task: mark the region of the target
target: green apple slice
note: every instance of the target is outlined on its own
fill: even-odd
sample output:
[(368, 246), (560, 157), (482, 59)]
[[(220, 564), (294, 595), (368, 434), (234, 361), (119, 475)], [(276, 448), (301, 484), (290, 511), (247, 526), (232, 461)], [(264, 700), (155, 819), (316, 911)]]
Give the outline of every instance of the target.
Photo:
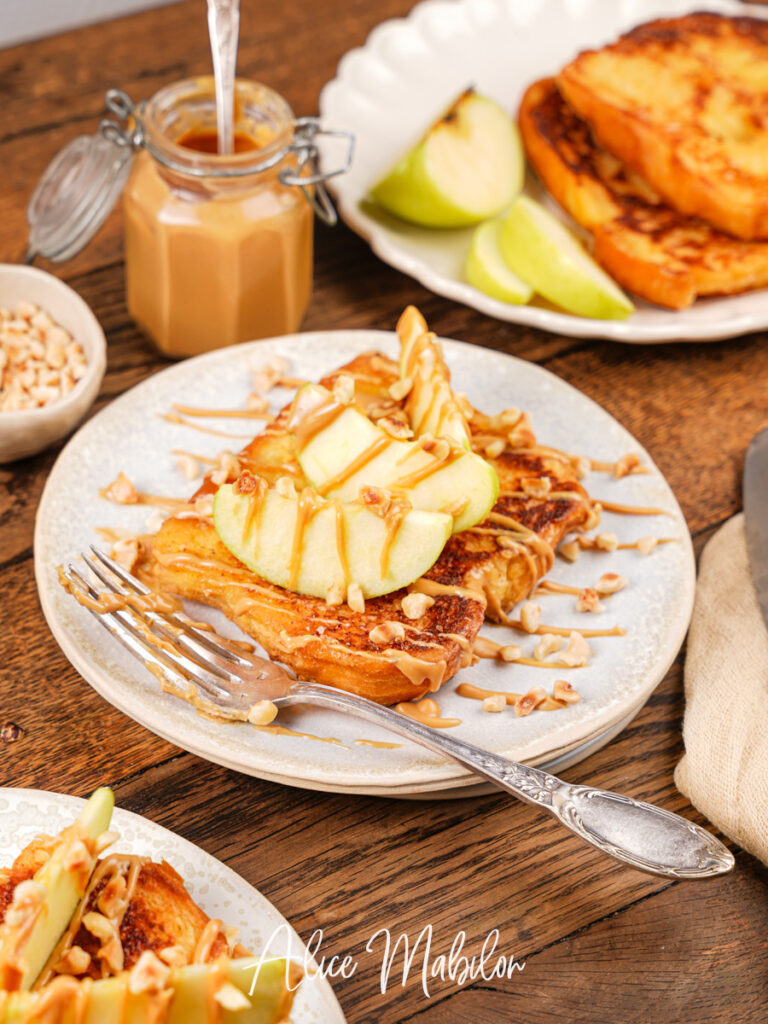
[[(12, 993), (0, 1003), (0, 1024), (22, 1024), (40, 1020), (84, 1024), (144, 1024), (162, 1019), (165, 1024), (206, 1024), (214, 1019), (210, 1014), (212, 1001), (218, 1010), (215, 1019), (222, 1024), (286, 1024), (295, 991), (301, 977), (301, 970), (283, 959), (259, 960), (250, 958), (228, 961), (225, 979), (243, 995), (239, 1009), (229, 1009), (216, 1003), (211, 994), (218, 989), (213, 983), (221, 981), (219, 964), (188, 965), (170, 970), (166, 987), (174, 992), (167, 1014), (158, 1012), (158, 1000), (147, 992), (133, 993), (129, 984), (129, 972), (90, 983), (86, 994), (82, 983), (68, 977), (60, 977), (40, 991)], [(56, 1016), (51, 1016), (51, 1005), (55, 1002)]]
[(25, 906), (16, 907), (12, 903), (0, 928), (0, 990), (12, 991), (29, 989), (34, 983), (70, 922), (77, 905), (84, 894), (96, 860), (95, 839), (108, 829), (114, 805), (114, 795), (110, 789), (103, 787), (94, 792), (74, 824), (60, 834), (60, 842), (49, 858), (38, 870), (31, 881), (36, 887), (36, 897)]
[(468, 450), (471, 446), (469, 427), (450, 385), (450, 372), (444, 360), (441, 348), (436, 336), (428, 331), (424, 319), (415, 307), (409, 305), (398, 321), (397, 330), (401, 344), (400, 377), (411, 381), (411, 388), (406, 399), (404, 410), (416, 437), (429, 433), (436, 437), (449, 438)]
[(490, 220), (477, 227), (473, 235), (465, 266), (465, 275), (469, 284), (493, 298), (512, 304), (527, 304), (533, 295), (533, 289), (510, 269), (502, 256), (500, 244), (501, 220)]
[(626, 319), (635, 309), (624, 293), (587, 253), (571, 232), (553, 215), (538, 203), (526, 196), (520, 196), (503, 219), (500, 236), (500, 247), (505, 261), (512, 271), (528, 282), (535, 291), (569, 312), (596, 319)]
[(333, 587), (346, 585), (353, 581), (359, 584), (365, 599), (398, 590), (423, 575), (436, 561), (451, 534), (452, 518), (443, 513), (411, 509), (405, 502), (386, 508), (387, 495), (374, 495), (382, 507), (360, 501), (343, 502), (324, 499), (308, 489), (300, 495), (286, 496), (265, 487), (250, 493), (242, 493), (237, 483), (222, 485), (215, 494), (213, 515), (216, 532), (232, 554), (262, 578), (293, 592), (325, 598)]
[(371, 191), (372, 198), (388, 211), (409, 222), (430, 227), (458, 227), (475, 224), (502, 211), (521, 190), (524, 170), (523, 150), (517, 128), (510, 116), (497, 104), (470, 89), (460, 95), (445, 114), (430, 128), (426, 135)]
[(446, 441), (437, 442), (450, 450), (445, 459), (426, 451), (421, 442), (396, 440), (353, 405), (341, 405), (323, 386), (311, 384), (301, 389), (295, 401), (290, 423), (294, 435), (298, 459), (307, 478), (320, 493), (346, 501), (354, 498), (365, 486), (382, 488), (404, 496), (414, 508), (446, 512), (453, 516), (453, 533), (472, 527), (486, 517), (498, 497), (499, 485), (495, 469), (479, 455)]

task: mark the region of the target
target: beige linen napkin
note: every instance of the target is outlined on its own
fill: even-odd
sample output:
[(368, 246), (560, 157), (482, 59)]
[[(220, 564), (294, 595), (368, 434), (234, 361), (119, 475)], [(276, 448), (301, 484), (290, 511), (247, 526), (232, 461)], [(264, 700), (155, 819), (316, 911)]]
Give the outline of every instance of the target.
[(708, 543), (701, 558), (694, 613), (689, 636), (685, 672), (686, 706), (683, 731), (686, 752), (674, 772), (677, 787), (715, 826), (765, 863), (768, 863), (768, 632), (761, 616), (749, 571), (742, 514), (727, 522)]

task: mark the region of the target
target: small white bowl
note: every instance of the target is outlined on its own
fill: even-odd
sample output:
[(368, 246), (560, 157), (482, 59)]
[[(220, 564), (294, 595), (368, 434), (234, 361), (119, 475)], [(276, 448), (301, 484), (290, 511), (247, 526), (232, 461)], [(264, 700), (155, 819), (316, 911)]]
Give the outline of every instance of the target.
[(99, 390), (106, 368), (106, 340), (100, 324), (86, 303), (73, 289), (53, 275), (34, 267), (12, 264), (0, 264), (0, 307), (14, 308), (19, 301), (26, 300), (38, 306), (52, 317), (55, 322), (65, 328), (82, 347), (87, 361), (86, 373), (67, 396), (42, 408), (18, 411), (0, 411), (0, 463), (6, 463), (39, 453), (71, 432), (91, 407)]

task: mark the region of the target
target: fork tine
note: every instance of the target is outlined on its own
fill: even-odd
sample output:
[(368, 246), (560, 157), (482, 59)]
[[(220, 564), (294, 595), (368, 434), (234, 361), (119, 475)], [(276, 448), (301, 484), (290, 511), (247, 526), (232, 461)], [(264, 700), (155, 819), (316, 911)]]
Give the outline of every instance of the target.
[[(249, 657), (247, 653), (239, 651), (215, 642), (203, 631), (193, 625), (186, 615), (167, 613), (164, 617), (180, 628), (211, 653), (243, 667), (251, 668), (260, 666), (261, 660), (256, 656)], [(94, 545), (90, 545), (93, 555), (128, 587), (141, 594), (151, 594), (151, 589), (142, 583)], [(226, 639), (217, 634), (218, 640), (226, 642)]]
[[(170, 668), (182, 677), (185, 682), (193, 682), (220, 702), (232, 696), (225, 685), (226, 680), (213, 674), (187, 657), (184, 652), (177, 653), (163, 648), (164, 638), (158, 637), (153, 625), (132, 609), (102, 612), (89, 608), (92, 614), (133, 653), (143, 660), (148, 651), (151, 656), (151, 662), (156, 665), (159, 661), (161, 669)], [(66, 578), (72, 582), (76, 580), (89, 596), (97, 600), (100, 592), (85, 579), (76, 567), (70, 564), (64, 572)], [(146, 633), (135, 624), (138, 620), (145, 627)]]
[[(160, 634), (160, 638), (180, 648), (193, 661), (197, 668), (209, 671), (230, 684), (238, 679), (227, 667), (217, 660), (212, 660), (205, 648), (201, 651), (196, 643), (188, 638), (181, 631), (170, 624), (164, 614), (150, 610), (141, 610), (131, 606), (129, 611), (134, 617), (153, 629), (155, 634)], [(94, 575), (113, 593), (123, 596), (131, 596), (132, 592), (116, 583), (90, 556), (83, 554), (82, 559)]]

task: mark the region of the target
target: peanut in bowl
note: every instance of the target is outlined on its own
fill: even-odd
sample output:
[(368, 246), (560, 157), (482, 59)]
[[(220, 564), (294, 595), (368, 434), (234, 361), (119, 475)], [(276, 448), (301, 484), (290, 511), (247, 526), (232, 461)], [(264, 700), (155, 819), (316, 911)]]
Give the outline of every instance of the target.
[(36, 268), (12, 264), (0, 264), (0, 363), (0, 463), (6, 463), (38, 453), (68, 435), (85, 415), (96, 397), (106, 368), (106, 343), (103, 330), (89, 307), (75, 291), (55, 276)]

